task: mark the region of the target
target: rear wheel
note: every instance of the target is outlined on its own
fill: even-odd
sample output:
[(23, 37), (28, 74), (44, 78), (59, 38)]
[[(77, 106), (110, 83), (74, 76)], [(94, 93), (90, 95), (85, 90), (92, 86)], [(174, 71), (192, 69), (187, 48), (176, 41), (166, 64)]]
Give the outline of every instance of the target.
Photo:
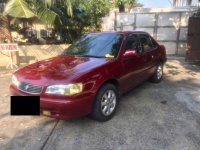
[(110, 84), (106, 84), (102, 86), (96, 96), (95, 104), (94, 105), (91, 116), (92, 116), (92, 118), (98, 121), (106, 121), (112, 118), (113, 117), (116, 110), (117, 105), (119, 100), (118, 90), (117, 89), (114, 85)]
[(156, 68), (156, 69), (151, 79), (151, 80), (153, 83), (157, 83), (161, 82), (163, 75), (163, 65), (161, 62)]

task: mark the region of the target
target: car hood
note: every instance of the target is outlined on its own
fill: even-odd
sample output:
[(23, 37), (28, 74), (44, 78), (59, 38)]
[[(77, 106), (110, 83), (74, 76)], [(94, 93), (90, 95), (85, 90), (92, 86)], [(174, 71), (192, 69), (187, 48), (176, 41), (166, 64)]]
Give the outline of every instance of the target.
[(46, 86), (54, 84), (58, 84), (67, 83), (81, 76), (95, 68), (99, 67), (107, 63), (113, 59), (99, 58), (84, 57), (68, 56), (60, 56), (38, 62), (18, 70), (15, 74), (19, 80), (19, 81), (37, 85), (41, 85)]

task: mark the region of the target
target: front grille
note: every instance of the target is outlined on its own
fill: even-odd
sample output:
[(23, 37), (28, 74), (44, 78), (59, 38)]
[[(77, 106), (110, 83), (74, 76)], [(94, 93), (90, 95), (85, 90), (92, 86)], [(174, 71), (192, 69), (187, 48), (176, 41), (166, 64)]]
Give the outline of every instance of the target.
[(19, 87), (19, 89), (25, 92), (33, 94), (40, 94), (42, 91), (42, 86), (34, 85), (27, 83), (22, 82)]

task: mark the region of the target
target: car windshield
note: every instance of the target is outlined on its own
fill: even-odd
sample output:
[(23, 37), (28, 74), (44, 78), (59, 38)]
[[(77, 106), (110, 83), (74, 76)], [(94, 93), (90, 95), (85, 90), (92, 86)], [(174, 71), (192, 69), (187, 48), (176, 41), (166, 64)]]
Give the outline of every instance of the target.
[(81, 56), (86, 57), (109, 58), (113, 58), (117, 57), (121, 44), (123, 39), (123, 35), (122, 34), (114, 33), (92, 33), (94, 34), (89, 34), (82, 37), (68, 48), (64, 51), (62, 55), (66, 55)]

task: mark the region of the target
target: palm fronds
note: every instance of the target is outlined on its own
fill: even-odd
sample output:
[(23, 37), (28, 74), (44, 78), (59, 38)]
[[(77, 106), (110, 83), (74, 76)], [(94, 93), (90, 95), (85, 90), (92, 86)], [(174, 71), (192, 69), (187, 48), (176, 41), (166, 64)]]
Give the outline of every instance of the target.
[(8, 15), (17, 18), (29, 18), (36, 17), (42, 21), (48, 24), (52, 25), (56, 24), (59, 25), (63, 24), (61, 22), (60, 16), (61, 15), (54, 11), (53, 12), (53, 7), (65, 6), (63, 7), (65, 7), (67, 11), (66, 14), (69, 14), (67, 15), (72, 16), (73, 12), (72, 9), (72, 5), (71, 0), (10, 0), (6, 5), (4, 12), (4, 15)]
[(28, 5), (25, 0), (10, 0), (6, 5), (4, 12), (4, 15), (9, 15), (13, 17), (20, 18), (31, 18), (35, 16), (36, 16), (34, 12), (30, 10), (29, 6)]

